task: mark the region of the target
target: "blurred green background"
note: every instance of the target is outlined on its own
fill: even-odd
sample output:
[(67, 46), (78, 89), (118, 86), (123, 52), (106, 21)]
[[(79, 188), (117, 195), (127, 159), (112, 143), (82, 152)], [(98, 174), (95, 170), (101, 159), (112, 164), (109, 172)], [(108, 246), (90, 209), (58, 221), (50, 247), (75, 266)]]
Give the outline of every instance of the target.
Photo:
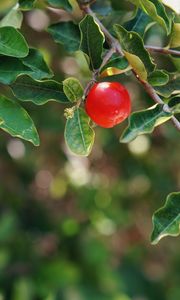
[[(52, 102), (42, 106), (36, 106), (29, 103), (23, 105), (35, 121), (41, 138), (41, 145), (37, 149), (28, 143), (12, 138), (1, 131), (0, 141), (0, 300), (180, 300), (180, 244), (178, 238), (165, 238), (156, 246), (151, 245), (149, 239), (152, 228), (151, 217), (154, 211), (164, 204), (167, 193), (180, 189), (180, 166), (179, 161), (180, 145), (178, 133), (170, 122), (157, 128), (151, 136), (141, 136), (128, 145), (119, 144), (119, 136), (126, 124), (122, 124), (113, 129), (96, 128), (96, 139), (92, 154), (87, 158), (76, 157), (67, 150), (63, 135), (65, 120), (63, 116), (64, 107)], [(69, 19), (69, 15), (61, 11), (56, 12), (39, 10), (24, 13), (24, 21), (22, 30), (30, 45), (39, 48), (44, 54), (45, 58), (55, 73), (55, 78), (60, 81), (69, 76), (76, 76), (85, 86), (90, 77), (84, 58), (79, 51), (70, 57), (63, 47), (55, 44), (45, 29), (52, 22)], [(121, 75), (121, 80), (127, 87), (131, 96), (134, 110), (145, 108), (153, 104), (141, 87), (130, 74)], [(157, 26), (149, 30), (146, 36), (147, 44), (161, 46), (166, 44), (166, 39), (162, 30)], [(171, 71), (175, 69), (170, 58), (157, 56), (154, 57), (159, 66)], [(120, 1), (113, 1), (117, 9), (131, 9), (130, 8)], [(6, 1), (6, 7), (1, 6), (1, 17), (12, 1)]]

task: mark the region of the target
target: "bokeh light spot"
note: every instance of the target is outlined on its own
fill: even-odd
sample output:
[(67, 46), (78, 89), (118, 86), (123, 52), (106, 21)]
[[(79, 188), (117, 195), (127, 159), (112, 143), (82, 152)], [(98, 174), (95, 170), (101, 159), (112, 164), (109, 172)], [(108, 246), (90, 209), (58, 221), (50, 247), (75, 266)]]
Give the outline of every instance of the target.
[(15, 139), (11, 139), (10, 141), (9, 139), (7, 146), (7, 150), (10, 156), (15, 159), (21, 159), (25, 154), (25, 148), (24, 144), (21, 140)]
[(63, 197), (66, 193), (67, 189), (67, 184), (65, 180), (59, 176), (55, 178), (54, 178), (52, 182), (51, 181), (50, 190), (51, 197), (55, 199), (59, 199)]
[(52, 174), (47, 170), (40, 170), (36, 175), (35, 179), (36, 183), (36, 184), (39, 188), (46, 189), (48, 188), (53, 178)]
[(150, 147), (150, 142), (149, 138), (143, 135), (139, 136), (134, 140), (128, 144), (129, 151), (133, 154), (136, 155), (143, 155), (147, 153), (149, 151)]

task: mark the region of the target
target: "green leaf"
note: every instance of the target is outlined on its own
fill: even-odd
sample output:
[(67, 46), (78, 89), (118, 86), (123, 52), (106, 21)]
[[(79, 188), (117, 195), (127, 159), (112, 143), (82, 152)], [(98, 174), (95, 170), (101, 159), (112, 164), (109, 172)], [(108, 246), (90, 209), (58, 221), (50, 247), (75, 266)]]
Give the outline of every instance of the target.
[(139, 35), (143, 37), (146, 32), (154, 23), (152, 19), (140, 9), (139, 8), (137, 14), (133, 20), (130, 20), (126, 25), (125, 23), (126, 30), (131, 31), (137, 32)]
[(53, 75), (52, 71), (50, 70), (45, 61), (43, 57), (43, 56), (39, 50), (31, 48), (30, 50), (29, 48), (29, 55), (22, 59), (23, 64), (31, 69), (32, 71), (28, 73), (27, 74), (31, 75), (33, 78), (39, 80), (47, 78), (51, 78)]
[(108, 15), (102, 18), (102, 20), (101, 20), (103, 24), (107, 29), (111, 31), (113, 27), (114, 24), (118, 24), (121, 25), (127, 22), (128, 22), (133, 19), (135, 14), (136, 14), (136, 11), (128, 11), (128, 12), (124, 10), (113, 11)]
[(135, 5), (140, 8), (147, 14), (156, 22), (160, 25), (166, 30), (167, 34), (169, 34), (171, 30), (171, 21), (168, 17), (166, 13), (165, 9), (162, 3), (158, 0), (128, 0)]
[(8, 99), (1, 95), (0, 96), (0, 118), (3, 122), (0, 123), (0, 128), (15, 137), (18, 137), (33, 143), (36, 146), (40, 145), (39, 144), (39, 137), (36, 129), (34, 124), (32, 120), (24, 108), (22, 108), (19, 104)]
[(173, 26), (172, 32), (170, 38), (170, 42), (169, 47), (172, 48), (176, 48), (180, 47), (180, 23), (174, 23)]
[(129, 64), (126, 58), (124, 57), (117, 56), (119, 57), (113, 56), (106, 65), (104, 65), (102, 69), (99, 71), (102, 72), (108, 68), (116, 68), (122, 70), (126, 70), (128, 68)]
[(168, 104), (168, 105), (173, 112), (173, 113), (177, 114), (175, 113), (180, 113), (180, 94), (178, 95), (177, 95), (169, 99)]
[(101, 66), (102, 60), (103, 44), (105, 40), (104, 35), (101, 30), (99, 26), (95, 21), (92, 16), (86, 15), (86, 16), (80, 23), (81, 38), (81, 42), (80, 49), (86, 54), (87, 54), (90, 60), (90, 65), (93, 70), (97, 69)]
[(48, 30), (47, 30), (52, 36), (56, 43), (63, 44), (67, 52), (72, 53), (78, 50), (79, 49), (80, 41), (80, 34), (79, 27), (76, 25), (71, 21), (67, 22), (62, 22), (54, 24), (48, 27)]
[(82, 98), (83, 96), (83, 89), (80, 83), (76, 78), (70, 77), (63, 81), (63, 90), (68, 99), (72, 102), (76, 102)]
[(152, 244), (156, 244), (164, 237), (169, 235), (170, 236), (178, 236), (180, 233), (180, 192), (173, 192), (167, 196), (167, 199), (165, 205), (154, 213), (152, 220), (153, 222), (153, 231), (151, 236), (151, 240)]
[(34, 7), (34, 3), (35, 5), (36, 0), (19, 0), (19, 8), (22, 10), (26, 11), (27, 9), (27, 11), (33, 9)]
[(103, 16), (107, 16), (113, 12), (111, 0), (97, 0), (99, 1), (91, 0), (79, 0), (77, 1), (81, 4), (83, 4), (87, 5), (89, 3), (91, 6), (91, 3), (95, 2), (97, 3), (94, 3), (93, 7), (93, 11), (98, 15)]
[(118, 38), (120, 42), (125, 55), (129, 63), (139, 76), (142, 80), (147, 80), (147, 74), (153, 72), (155, 65), (152, 61), (147, 50), (144, 48), (143, 41), (139, 35), (137, 33), (128, 31), (121, 26), (119, 25), (114, 25), (114, 28)]
[(86, 114), (83, 109), (79, 108), (75, 110), (73, 118), (69, 118), (66, 123), (65, 132), (65, 140), (70, 150), (75, 154), (83, 156), (87, 156), (90, 154), (94, 141), (94, 137), (95, 135), (93, 129), (89, 126), (90, 119)]
[(20, 59), (6, 56), (1, 56), (0, 59), (0, 82), (4, 84), (9, 84), (16, 80), (17, 76), (21, 74), (27, 74), (31, 72), (31, 69), (30, 69), (24, 65)]
[(180, 72), (180, 57), (175, 56), (177, 57), (171, 55), (170, 57), (173, 64), (178, 72)]
[(97, 80), (99, 82), (118, 82), (122, 84), (122, 75), (123, 71), (121, 74), (121, 72), (118, 74), (112, 75), (110, 74), (109, 76), (109, 69), (107, 70), (108, 72), (108, 76), (104, 76), (104, 71), (102, 74)]
[(48, 0), (48, 3), (51, 5), (55, 7), (64, 9), (70, 11), (72, 10), (72, 8), (68, 0)]
[(173, 94), (179, 94), (180, 92), (180, 76), (176, 75), (172, 76), (167, 84), (162, 86), (156, 86), (155, 89), (157, 93), (167, 98), (169, 97)]
[(29, 51), (28, 46), (24, 38), (19, 31), (12, 27), (3, 27), (1, 28), (0, 29), (0, 54), (6, 55), (8, 56), (17, 57), (21, 58), (27, 56)]
[(63, 91), (63, 85), (57, 82), (52, 80), (48, 80), (40, 81), (35, 80), (29, 76), (27, 76), (21, 75), (23, 76), (19, 76), (15, 82), (11, 84), (11, 88), (14, 94), (19, 100), (24, 101), (30, 101), (34, 103), (34, 104), (41, 105), (46, 103), (49, 101), (56, 101), (61, 103), (65, 103), (69, 102)]
[(11, 26), (15, 28), (21, 28), (21, 25), (23, 20), (23, 16), (22, 12), (18, 9), (18, 6), (16, 6), (12, 8), (9, 12), (0, 22), (0, 27)]
[(131, 115), (129, 119), (129, 124), (127, 128), (124, 131), (120, 139), (121, 144), (122, 143), (128, 143), (135, 139), (137, 136), (148, 133), (152, 133), (155, 127), (167, 121), (172, 117), (172, 113), (163, 111), (163, 105), (156, 104), (156, 105), (148, 109), (136, 112)]
[(169, 75), (167, 74), (168, 73), (162, 70), (158, 70), (158, 69), (149, 74), (148, 78), (148, 82), (153, 86), (158, 86), (165, 85), (169, 80)]
[(34, 49), (30, 49), (29, 54), (26, 58), (22, 59), (15, 58), (6, 56), (1, 56), (0, 59), (0, 82), (4, 84), (10, 84), (14, 81), (15, 81), (18, 75), (26, 74), (31, 76), (34, 79), (39, 79), (51, 78), (53, 75), (52, 71), (50, 70), (44, 60), (42, 55), (38, 50)]

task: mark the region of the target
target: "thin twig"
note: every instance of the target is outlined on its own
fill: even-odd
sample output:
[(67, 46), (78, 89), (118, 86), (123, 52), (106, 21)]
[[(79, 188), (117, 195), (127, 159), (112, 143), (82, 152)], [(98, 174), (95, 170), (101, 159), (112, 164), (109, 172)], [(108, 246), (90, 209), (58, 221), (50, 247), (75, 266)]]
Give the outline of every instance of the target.
[(84, 93), (84, 99), (85, 99), (89, 91), (93, 85), (96, 81), (97, 77), (98, 76), (100, 71), (106, 64), (112, 56), (114, 52), (115, 52), (117, 51), (113, 48), (110, 48), (106, 53), (104, 57), (100, 67), (98, 68), (100, 69), (95, 70), (93, 73), (93, 77), (91, 81), (89, 81), (85, 88)]
[[(118, 40), (111, 35), (109, 31), (108, 31), (97, 17), (93, 11), (91, 10), (89, 6), (84, 6), (86, 7), (81, 7), (85, 13), (91, 15), (100, 27), (105, 36), (107, 41), (109, 44), (111, 48), (115, 49), (117, 53), (118, 53), (122, 56), (124, 56), (121, 46)], [(149, 95), (155, 102), (159, 104), (163, 104), (163, 110), (167, 112), (167, 111), (170, 112), (170, 110), (167, 104), (166, 105), (158, 95), (152, 86), (147, 82), (140, 79), (138, 75), (134, 69), (132, 69), (132, 71), (135, 76), (138, 80), (142, 84)], [(180, 130), (180, 123), (176, 117), (172, 116), (172, 118), (171, 119), (177, 129)], [(155, 52), (155, 48), (154, 47), (150, 49), (149, 46), (147, 46), (149, 50), (154, 50)], [(159, 48), (157, 48), (156, 47), (156, 52), (157, 50), (160, 52)], [(162, 53), (162, 49), (161, 47), (161, 51)]]
[(166, 54), (170, 55), (168, 54), (173, 55), (180, 56), (180, 51), (176, 50), (163, 48), (154, 46), (150, 46), (146, 45), (145, 47), (148, 51), (153, 52), (158, 52), (162, 54), (165, 54), (168, 55)]
[(104, 57), (101, 65), (98, 71), (100, 71), (108, 62), (112, 56), (116, 51), (116, 49), (114, 48), (110, 48), (106, 53)]

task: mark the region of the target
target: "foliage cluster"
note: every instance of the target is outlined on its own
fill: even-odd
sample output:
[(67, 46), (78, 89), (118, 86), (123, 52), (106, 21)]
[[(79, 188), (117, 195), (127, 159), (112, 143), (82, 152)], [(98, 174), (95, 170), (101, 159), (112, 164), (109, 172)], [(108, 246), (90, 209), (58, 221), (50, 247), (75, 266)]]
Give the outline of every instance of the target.
[[(172, 263), (173, 281), (170, 275), (163, 277), (161, 272), (165, 270), (166, 252), (159, 266), (153, 257), (155, 252), (142, 244), (146, 242), (150, 226), (145, 224), (151, 218), (147, 212), (157, 208), (157, 202), (168, 194), (166, 204), (154, 214), (151, 241), (155, 244), (163, 237), (169, 235), (175, 236), (179, 234), (180, 222), (180, 195), (178, 191), (179, 169), (177, 164), (179, 149), (178, 138), (180, 103), (179, 55), (180, 51), (180, 26), (178, 12), (173, 3), (168, 7), (158, 0), (101, 1), (51, 0), (2, 0), (0, 4), (1, 19), (0, 24), (0, 128), (5, 132), (1, 138), (1, 172), (4, 176), (1, 181), (0, 196), (2, 210), (0, 230), (0, 285), (3, 299), (23, 300), (40, 299), (46, 300), (65, 299), (129, 300), (144, 297), (148, 299), (177, 300), (180, 296), (178, 281), (178, 256), (175, 250), (168, 248), (168, 252), (176, 257)], [(123, 83), (132, 95), (133, 110), (128, 123), (111, 130), (96, 128), (84, 111), (84, 102), (90, 88), (97, 81), (115, 81)], [(39, 133), (41, 138), (41, 147), (34, 148), (14, 138), (18, 137), (37, 146), (40, 144)], [(157, 279), (151, 277), (157, 272), (153, 263), (158, 265)], [(25, 158), (17, 159), (23, 152), (26, 146)], [(147, 263), (152, 264), (146, 274), (145, 267)], [(72, 151), (81, 157), (74, 157), (67, 147)], [(65, 145), (62, 134), (65, 126)], [(170, 286), (162, 290), (169, 280)], [(161, 253), (167, 249), (162, 244)], [(139, 264), (144, 265), (139, 271)], [(93, 146), (96, 132), (95, 146)], [(132, 283), (129, 287), (130, 277)]]

